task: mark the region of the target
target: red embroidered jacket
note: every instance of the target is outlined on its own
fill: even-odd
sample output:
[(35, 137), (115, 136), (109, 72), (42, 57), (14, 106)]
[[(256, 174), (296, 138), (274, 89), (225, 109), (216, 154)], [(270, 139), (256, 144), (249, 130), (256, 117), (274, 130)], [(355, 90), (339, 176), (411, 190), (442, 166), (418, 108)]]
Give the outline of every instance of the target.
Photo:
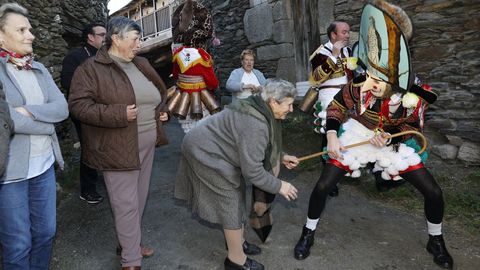
[[(366, 127), (371, 130), (381, 127), (384, 131), (392, 134), (408, 130), (412, 130), (421, 131), (423, 123), (423, 117), (428, 103), (420, 97), (417, 104), (414, 108), (406, 108), (402, 106), (401, 99), (397, 109), (393, 113), (389, 112), (389, 103), (390, 99), (376, 99), (371, 106), (366, 107), (364, 112), (360, 114), (362, 106), (360, 95), (361, 84), (354, 84), (352, 80), (337, 93), (327, 109), (327, 122), (326, 124), (327, 130), (339, 130), (341, 124), (345, 122), (350, 118), (355, 119)], [(408, 135), (403, 138), (399, 137), (393, 139), (392, 143), (403, 141), (411, 137), (411, 135)]]
[[(173, 78), (177, 81), (177, 85), (181, 91), (194, 92), (198, 92), (207, 89), (212, 91), (219, 87), (219, 83), (213, 69), (213, 62), (211, 56), (204, 50), (200, 48), (180, 47), (174, 52), (173, 59)], [(179, 75), (187, 75), (184, 77), (190, 77), (195, 80), (185, 80), (179, 79)], [(200, 81), (195, 79), (201, 77)]]

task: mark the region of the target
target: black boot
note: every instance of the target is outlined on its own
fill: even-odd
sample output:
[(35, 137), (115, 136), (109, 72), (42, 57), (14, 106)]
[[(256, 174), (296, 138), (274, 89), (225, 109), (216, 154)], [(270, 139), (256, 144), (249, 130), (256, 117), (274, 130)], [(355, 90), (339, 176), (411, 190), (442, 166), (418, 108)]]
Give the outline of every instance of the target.
[(433, 261), (438, 265), (444, 268), (451, 269), (453, 268), (453, 259), (447, 250), (442, 235), (437, 235), (435, 236), (429, 235), (429, 240), (426, 247), (427, 251), (433, 255)]
[(264, 266), (256, 261), (251, 259), (247, 257), (246, 261), (243, 265), (239, 265), (233, 262), (227, 257), (226, 257), (224, 262), (225, 270), (264, 270)]
[(331, 197), (337, 197), (339, 194), (339, 190), (338, 185), (336, 185), (330, 190), (329, 195)]
[(313, 244), (314, 244), (314, 240), (315, 230), (311, 230), (304, 226), (302, 230), (302, 234), (296, 245), (294, 249), (294, 257), (298, 260), (302, 260), (306, 258), (310, 255), (310, 249)]

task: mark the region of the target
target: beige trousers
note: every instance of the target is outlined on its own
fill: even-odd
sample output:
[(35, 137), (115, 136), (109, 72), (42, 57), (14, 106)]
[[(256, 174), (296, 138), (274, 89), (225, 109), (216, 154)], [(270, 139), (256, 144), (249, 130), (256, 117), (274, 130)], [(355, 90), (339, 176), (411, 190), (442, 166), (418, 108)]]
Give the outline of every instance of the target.
[(148, 195), (151, 174), (155, 149), (156, 133), (156, 129), (138, 133), (140, 165), (140, 170), (118, 171), (104, 171), (103, 173), (108, 195), (113, 212), (118, 241), (122, 248), (121, 259), (121, 263), (123, 267), (130, 266), (141, 266), (141, 262), (142, 258), (140, 245), (141, 241), (141, 222)]

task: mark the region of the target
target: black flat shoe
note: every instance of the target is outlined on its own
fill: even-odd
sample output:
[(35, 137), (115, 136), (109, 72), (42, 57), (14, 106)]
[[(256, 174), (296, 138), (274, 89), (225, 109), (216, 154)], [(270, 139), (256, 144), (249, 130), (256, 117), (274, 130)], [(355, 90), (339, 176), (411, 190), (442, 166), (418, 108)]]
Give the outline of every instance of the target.
[(306, 258), (310, 255), (310, 249), (313, 244), (314, 244), (314, 240), (315, 230), (311, 230), (304, 226), (302, 230), (302, 234), (296, 245), (294, 249), (294, 257), (298, 260), (302, 260)]
[(224, 262), (225, 270), (264, 270), (264, 266), (256, 261), (251, 259), (247, 257), (246, 261), (243, 265), (239, 265), (231, 261), (230, 260), (228, 257), (226, 257)]
[(429, 235), (429, 240), (426, 247), (427, 251), (433, 255), (433, 261), (438, 265), (441, 267), (448, 269), (452, 269), (453, 267), (453, 259), (447, 250), (442, 235), (439, 235), (435, 236)]
[(246, 255), (259, 255), (261, 252), (261, 248), (254, 244), (249, 243), (246, 241), (244, 241), (242, 245), (243, 250)]

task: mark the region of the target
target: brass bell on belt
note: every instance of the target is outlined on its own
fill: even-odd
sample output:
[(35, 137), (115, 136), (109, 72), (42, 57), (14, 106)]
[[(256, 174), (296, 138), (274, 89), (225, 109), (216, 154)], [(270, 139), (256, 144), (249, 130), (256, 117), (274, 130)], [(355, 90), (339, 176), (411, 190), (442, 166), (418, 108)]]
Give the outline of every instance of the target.
[(190, 96), (188, 92), (182, 92), (181, 95), (180, 99), (178, 103), (175, 107), (173, 111), (173, 115), (178, 118), (181, 119), (185, 119), (187, 115), (189, 110), (190, 100)]
[(167, 89), (167, 100), (170, 100), (174, 95), (176, 92), (176, 86), (173, 86)]
[(204, 90), (200, 92), (200, 96), (201, 100), (203, 103), (207, 108), (211, 115), (212, 114), (219, 112), (221, 109), (220, 105), (217, 102), (214, 98), (209, 92), (208, 90)]
[(192, 92), (190, 95), (191, 99), (190, 100), (190, 118), (197, 120), (201, 119), (203, 116), (203, 112), (202, 105), (199, 92)]
[(168, 101), (167, 106), (169, 111), (172, 112), (178, 104), (180, 100), (181, 96), (181, 92), (178, 90), (176, 90), (171, 97), (167, 99)]
[(320, 91), (315, 87), (310, 87), (303, 99), (301, 105), (300, 103), (299, 109), (304, 112), (307, 113), (312, 109), (314, 105), (317, 101), (319, 93), (318, 91)]

